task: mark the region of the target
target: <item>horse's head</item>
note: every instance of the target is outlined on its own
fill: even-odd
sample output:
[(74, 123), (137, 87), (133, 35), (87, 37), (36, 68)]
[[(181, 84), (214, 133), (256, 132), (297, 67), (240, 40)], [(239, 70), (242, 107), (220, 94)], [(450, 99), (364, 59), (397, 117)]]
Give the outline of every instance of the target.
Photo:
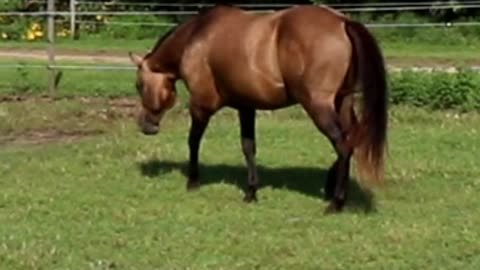
[(160, 121), (167, 110), (173, 107), (176, 97), (175, 78), (172, 74), (157, 72), (153, 72), (146, 63), (143, 58), (132, 53), (129, 53), (130, 59), (137, 67), (136, 87), (141, 100), (141, 110), (138, 116), (138, 124), (142, 132), (147, 135), (153, 135), (158, 133)]

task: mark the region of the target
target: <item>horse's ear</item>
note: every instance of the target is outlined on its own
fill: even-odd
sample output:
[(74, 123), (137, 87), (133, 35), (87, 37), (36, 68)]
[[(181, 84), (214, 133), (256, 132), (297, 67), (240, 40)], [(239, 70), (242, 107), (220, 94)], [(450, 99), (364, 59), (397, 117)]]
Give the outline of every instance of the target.
[(141, 66), (143, 59), (143, 58), (131, 52), (127, 53), (129, 54), (130, 59), (134, 65), (135, 64), (137, 67)]

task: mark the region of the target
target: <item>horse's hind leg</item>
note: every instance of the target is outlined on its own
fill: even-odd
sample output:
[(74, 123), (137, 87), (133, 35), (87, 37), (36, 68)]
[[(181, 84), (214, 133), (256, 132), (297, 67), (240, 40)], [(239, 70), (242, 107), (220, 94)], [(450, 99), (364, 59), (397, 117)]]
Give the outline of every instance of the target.
[[(347, 140), (349, 139), (347, 134), (351, 134), (358, 122), (353, 108), (354, 104), (354, 98), (353, 93), (345, 96), (337, 96), (335, 99), (335, 109), (339, 117), (340, 124), (343, 134), (347, 136)], [(325, 184), (325, 193), (327, 199), (333, 199), (336, 186), (336, 181), (338, 166), (338, 159), (331, 167), (328, 172), (327, 176), (327, 180)]]
[(258, 177), (255, 158), (256, 153), (255, 132), (255, 110), (251, 109), (240, 109), (239, 112), (240, 125), (241, 133), (241, 141), (242, 149), (248, 168), (247, 188), (245, 196), (243, 201), (249, 202), (257, 200), (256, 196), (256, 192), (258, 187)]
[(352, 153), (352, 149), (347, 143), (345, 134), (342, 129), (341, 120), (340, 116), (335, 109), (334, 101), (326, 96), (302, 104), (304, 108), (320, 131), (325, 134), (332, 144), (338, 156), (337, 160), (331, 168), (329, 172), (329, 178), (334, 178), (336, 181), (327, 180), (327, 188), (333, 189), (333, 192), (329, 191), (333, 197), (330, 204), (326, 210), (326, 212), (338, 212), (342, 210), (346, 201), (350, 166), (350, 160)]

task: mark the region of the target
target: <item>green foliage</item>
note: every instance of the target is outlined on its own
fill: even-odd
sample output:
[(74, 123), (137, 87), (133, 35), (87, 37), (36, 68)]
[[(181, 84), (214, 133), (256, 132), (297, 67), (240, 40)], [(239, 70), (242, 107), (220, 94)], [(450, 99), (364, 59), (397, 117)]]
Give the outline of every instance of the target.
[(0, 73), (0, 96), (4, 95), (17, 94), (42, 94), (46, 90), (48, 86), (47, 82), (48, 78), (48, 74), (47, 70), (30, 69), (24, 68), (21, 66), (29, 63), (21, 62), (15, 63), (9, 62), (5, 62), (1, 61), (0, 64), (15, 64), (18, 66), (16, 68), (6, 69), (2, 69)]
[[(43, 20), (41, 18), (25, 16), (18, 17), (16, 16), (0, 16), (0, 40), (18, 40), (25, 39), (32, 40), (41, 38), (43, 35), (40, 30), (41, 30), (41, 25)], [(18, 0), (10, 0), (8, 1), (2, 1), (0, 4), (0, 11), (4, 12), (24, 10), (24, 1)]]
[(404, 104), (429, 108), (434, 109), (454, 109), (463, 111), (476, 110), (480, 110), (480, 75), (475, 71), (468, 69), (460, 68), (457, 73), (449, 73), (445, 71), (437, 71), (430, 73), (424, 72), (404, 71), (397, 73), (391, 73), (390, 77), (391, 101), (394, 104)]
[(23, 1), (21, 0), (2, 0), (0, 3), (0, 11), (7, 11), (21, 9), (19, 8), (23, 7)]

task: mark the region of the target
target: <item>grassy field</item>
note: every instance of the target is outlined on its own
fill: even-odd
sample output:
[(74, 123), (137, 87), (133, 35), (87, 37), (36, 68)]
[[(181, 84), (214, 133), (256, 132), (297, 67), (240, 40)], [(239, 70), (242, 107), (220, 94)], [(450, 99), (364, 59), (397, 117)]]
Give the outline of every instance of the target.
[(0, 269), (478, 269), (480, 265), (480, 218), (479, 137), (480, 115), (473, 113), (459, 115), (452, 112), (432, 112), (406, 107), (391, 108), (390, 144), (386, 186), (367, 193), (356, 184), (351, 185), (352, 198), (343, 214), (324, 217), (323, 184), (326, 170), (335, 157), (330, 145), (298, 108), (260, 115), (258, 123), (258, 158), (262, 186), (257, 204), (247, 205), (241, 201), (246, 172), (241, 152), (237, 120), (233, 111), (226, 110), (216, 116), (207, 131), (201, 153), (204, 186), (196, 192), (186, 193), (184, 171), (188, 153), (187, 134), (189, 120), (180, 105), (166, 116), (160, 135), (153, 137), (141, 136), (134, 123), (135, 102), (130, 99), (81, 98), (56, 100), (36, 98), (17, 102), (0, 103)]
[[(58, 90), (57, 95), (62, 96), (95, 96), (99, 95), (108, 96), (126, 96), (136, 94), (134, 86), (135, 78), (135, 70), (97, 70), (93, 69), (89, 70), (70, 70), (66, 69), (61, 71), (63, 74), (57, 88)], [(10, 68), (0, 70), (0, 95), (25, 94), (44, 94), (48, 88), (49, 72), (46, 68)], [(4, 59), (0, 61), (0, 65), (46, 65), (46, 61), (34, 60), (16, 60)], [(92, 64), (68, 61), (57, 61), (57, 64), (66, 65), (90, 65)]]

